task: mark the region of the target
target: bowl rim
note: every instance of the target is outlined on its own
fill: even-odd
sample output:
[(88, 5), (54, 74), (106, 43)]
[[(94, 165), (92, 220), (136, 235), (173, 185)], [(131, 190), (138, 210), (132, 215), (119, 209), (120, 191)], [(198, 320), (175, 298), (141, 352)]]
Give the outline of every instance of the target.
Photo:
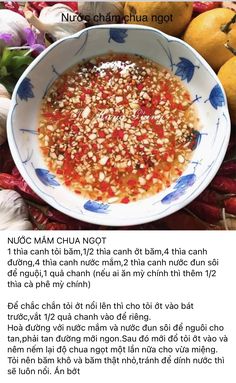
[[(85, 28), (74, 34), (63, 38), (55, 42), (48, 47), (37, 57), (33, 61), (26, 69), (18, 80), (12, 95), (10, 108), (7, 119), (7, 134), (9, 147), (16, 166), (24, 179), (36, 194), (52, 207), (78, 220), (97, 225), (101, 225), (118, 227), (127, 226), (133, 226), (147, 223), (164, 218), (182, 209), (198, 197), (209, 184), (215, 176), (224, 158), (230, 138), (231, 128), (231, 123), (226, 94), (222, 85), (217, 75), (203, 57), (192, 47), (187, 43), (179, 38), (167, 34), (155, 28), (142, 25), (130, 24), (106, 24), (104, 25), (97, 25)], [(44, 194), (34, 183), (29, 175), (20, 159), (13, 131), (12, 116), (16, 102), (16, 97), (19, 86), (24, 79), (39, 62), (45, 59), (49, 52), (62, 43), (80, 37), (84, 34), (97, 29), (120, 29), (143, 30), (155, 33), (169, 42), (177, 42), (186, 47), (205, 67), (220, 87), (225, 99), (225, 108), (226, 128), (225, 139), (220, 151), (220, 155), (216, 158), (209, 174), (192, 194), (179, 204), (174, 204), (168, 209), (168, 213), (158, 214), (144, 218), (134, 217), (121, 222), (115, 218), (107, 216), (105, 221), (101, 218), (105, 215), (99, 214), (83, 215), (74, 211), (69, 212), (67, 208), (58, 204), (56, 200), (52, 197)]]

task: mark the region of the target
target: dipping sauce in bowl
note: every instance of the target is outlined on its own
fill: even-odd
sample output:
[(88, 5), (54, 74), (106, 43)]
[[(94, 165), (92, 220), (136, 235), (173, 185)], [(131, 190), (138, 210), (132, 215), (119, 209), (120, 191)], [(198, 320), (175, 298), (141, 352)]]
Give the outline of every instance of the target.
[(50, 88), (41, 105), (39, 127), (39, 135), (40, 147), (49, 170), (59, 178), (62, 183), (84, 197), (98, 201), (127, 203), (151, 196), (167, 188), (178, 179), (188, 165), (199, 128), (199, 119), (187, 89), (178, 77), (162, 66), (149, 59), (134, 55), (116, 53), (96, 57), (75, 66), (59, 77)]

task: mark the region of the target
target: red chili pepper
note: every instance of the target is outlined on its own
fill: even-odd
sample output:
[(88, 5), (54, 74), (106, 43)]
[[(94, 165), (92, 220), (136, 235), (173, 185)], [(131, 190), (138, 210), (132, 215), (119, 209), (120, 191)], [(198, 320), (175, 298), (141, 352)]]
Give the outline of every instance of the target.
[(71, 128), (74, 133), (78, 133), (79, 129), (80, 128), (76, 125), (72, 125), (72, 127)]
[(221, 2), (193, 2), (193, 11), (197, 13), (201, 13), (217, 8), (221, 6)]
[(45, 229), (48, 230), (71, 230), (66, 226), (68, 225), (56, 222), (49, 222), (45, 225)]
[(126, 204), (130, 202), (129, 198), (128, 197), (124, 197), (121, 201), (121, 203)]
[[(29, 206), (29, 210), (30, 214), (35, 222), (41, 225), (46, 225), (44, 224), (51, 222), (52, 220), (54, 224), (58, 223), (58, 225), (65, 225), (66, 229), (71, 230), (79, 230), (83, 229), (81, 221), (79, 221), (64, 214), (58, 211), (50, 206), (46, 206), (38, 205), (38, 204), (31, 201), (27, 201), (27, 205)], [(63, 230), (62, 226), (58, 226), (59, 228)], [(43, 227), (40, 229), (47, 229), (47, 227), (43, 228)]]
[(16, 2), (8, 1), (4, 1), (4, 7), (10, 9), (19, 9), (19, 4)]
[(233, 179), (228, 177), (220, 176), (216, 176), (213, 180), (210, 185), (213, 189), (221, 193), (236, 194), (236, 180)]
[(22, 177), (19, 171), (15, 165), (14, 168), (12, 170), (11, 175), (12, 175), (16, 178), (21, 179)]
[(98, 136), (101, 138), (105, 138), (106, 136), (105, 132), (100, 130), (98, 133)]
[(93, 95), (93, 90), (88, 88), (83, 87), (82, 90), (82, 91), (84, 94)]
[(27, 184), (21, 176), (17, 176), (10, 174), (4, 173), (0, 173), (0, 188), (14, 190), (20, 193), (23, 198), (25, 198), (36, 201), (40, 203), (44, 203), (44, 201), (39, 197), (37, 195)]
[(167, 93), (164, 95), (164, 99), (169, 100), (171, 103), (173, 99), (173, 95), (171, 93)]
[(78, 228), (79, 223), (80, 222), (62, 213), (51, 207), (47, 206), (48, 207), (42, 207), (42, 209), (45, 215), (52, 220), (61, 223), (71, 225), (74, 229)]
[(115, 129), (112, 134), (112, 138), (114, 138), (114, 139), (118, 137), (118, 131), (119, 130)]
[(33, 7), (31, 8), (38, 10), (36, 11), (41, 12), (41, 10), (49, 5), (49, 3), (45, 2), (29, 2), (30, 7)]
[(4, 6), (6, 10), (7, 9), (17, 13), (23, 16), (24, 16), (23, 11), (19, 8), (19, 4), (17, 2), (13, 2), (9, 1), (10, 2), (4, 2)]
[(221, 167), (218, 173), (218, 175), (229, 176), (235, 176), (236, 178), (236, 160), (230, 160), (225, 162), (224, 162)]
[(152, 108), (148, 107), (143, 105), (142, 107), (141, 105), (141, 111), (143, 114), (144, 115), (151, 116), (153, 113), (154, 112)]
[[(174, 230), (209, 230), (213, 228), (207, 223), (194, 215), (194, 216), (189, 213), (182, 210), (179, 211), (162, 219), (158, 221), (161, 225), (161, 230), (165, 229)], [(146, 226), (144, 229), (148, 229)], [(156, 229), (155, 226), (154, 229)]]
[(144, 85), (140, 83), (140, 84), (137, 85), (137, 89), (140, 91), (143, 89)]
[(12, 157), (7, 143), (6, 143), (0, 146), (0, 172), (5, 173), (10, 173), (15, 166), (15, 164)]
[(103, 181), (100, 183), (100, 190), (104, 192), (107, 191), (108, 187), (109, 189), (109, 184), (107, 182)]
[(226, 212), (230, 214), (236, 215), (236, 197), (233, 197), (226, 199), (224, 202)]
[(221, 201), (222, 201), (223, 197), (213, 190), (207, 188), (198, 196), (197, 200), (204, 202), (211, 205), (216, 206), (220, 205)]
[[(146, 134), (142, 134), (139, 136), (137, 136), (137, 141), (139, 142), (141, 142), (148, 137), (147, 136)], [(142, 150), (141, 151), (142, 153)]]
[(16, 181), (15, 177), (9, 174), (5, 173), (1, 173), (0, 176), (0, 187), (4, 189), (14, 189), (15, 185), (16, 185)]
[(153, 129), (155, 133), (157, 133), (159, 137), (160, 138), (164, 138), (164, 131), (163, 127), (156, 125), (154, 125)]
[(140, 120), (139, 119), (135, 119), (132, 121), (132, 125), (135, 127), (139, 125), (140, 124)]
[(109, 186), (108, 192), (107, 190), (108, 194), (108, 197), (112, 197), (116, 195), (115, 194), (111, 188)]
[(153, 106), (155, 107), (159, 104), (161, 99), (160, 95), (155, 95), (152, 97), (152, 101), (151, 101)]
[(119, 137), (122, 141), (123, 140), (124, 134), (125, 134), (123, 130), (119, 130), (118, 133), (118, 139)]
[(130, 179), (130, 181), (129, 179), (127, 183), (128, 185), (128, 186), (132, 188), (136, 186), (137, 186), (137, 180), (135, 179)]
[(215, 223), (222, 219), (222, 209), (208, 204), (206, 203), (194, 200), (193, 202), (189, 204), (187, 208), (197, 216), (207, 222), (211, 223)]
[[(233, 132), (231, 136), (229, 144), (227, 150), (226, 156), (229, 158), (231, 158), (235, 156), (236, 148), (236, 138), (234, 132)], [(233, 151), (233, 156), (231, 156), (231, 154)]]
[(36, 225), (38, 229), (44, 229), (44, 224), (45, 226), (48, 222), (48, 217), (39, 209), (32, 205), (28, 204), (28, 211), (32, 221)]

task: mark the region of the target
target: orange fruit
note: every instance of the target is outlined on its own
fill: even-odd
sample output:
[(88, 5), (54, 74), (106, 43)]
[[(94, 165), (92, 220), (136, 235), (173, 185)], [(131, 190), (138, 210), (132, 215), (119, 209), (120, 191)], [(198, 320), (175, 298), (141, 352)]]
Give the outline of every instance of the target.
[(218, 76), (223, 86), (226, 93), (230, 113), (232, 122), (234, 124), (236, 124), (236, 57), (234, 56), (223, 65), (220, 69), (218, 73)]
[(186, 28), (191, 19), (192, 14), (193, 10), (193, 6), (192, 2), (126, 2), (124, 9), (124, 19), (127, 24), (135, 24), (144, 25), (148, 26), (153, 27), (166, 33), (173, 36), (179, 36)]
[(236, 31), (234, 21), (236, 14), (233, 10), (222, 8), (217, 8), (201, 14), (192, 20), (184, 34), (184, 40), (199, 52), (211, 66), (214, 70), (218, 71), (223, 64), (233, 56), (232, 52), (225, 46), (228, 45), (232, 48), (236, 48)]

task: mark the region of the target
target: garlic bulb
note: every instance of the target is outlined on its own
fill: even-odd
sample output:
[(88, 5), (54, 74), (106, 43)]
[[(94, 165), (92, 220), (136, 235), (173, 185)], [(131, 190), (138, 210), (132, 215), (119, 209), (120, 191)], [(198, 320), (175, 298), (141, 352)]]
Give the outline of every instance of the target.
[[(91, 25), (103, 24), (116, 23), (122, 22), (122, 20), (124, 13), (124, 5), (120, 2), (78, 2), (78, 7), (79, 13), (87, 19), (86, 16), (89, 17), (88, 23)], [(116, 16), (115, 21), (111, 16)]]
[(28, 219), (28, 213), (27, 208), (23, 199), (18, 193), (12, 190), (1, 190), (0, 193), (0, 230), (30, 230), (33, 228), (31, 223)]
[[(61, 4), (55, 4), (55, 5), (43, 8), (38, 19), (31, 11), (27, 10), (24, 11), (26, 19), (36, 28), (40, 31), (49, 34), (53, 41), (59, 40), (63, 38), (71, 35), (85, 28), (85, 22), (81, 21), (77, 14), (73, 12), (71, 8), (65, 5)], [(65, 16), (69, 20), (67, 21), (65, 20)]]
[(8, 112), (10, 108), (11, 99), (4, 97), (0, 97), (0, 145), (2, 145), (6, 140), (6, 125)]
[(10, 99), (10, 95), (8, 91), (5, 87), (4, 85), (0, 84), (0, 98), (6, 98)]
[(1, 9), (0, 12), (0, 49), (6, 46), (21, 46), (25, 39), (24, 34), (24, 29), (26, 28), (30, 28), (30, 26), (28, 22), (24, 17), (17, 13), (10, 10), (5, 9)]

